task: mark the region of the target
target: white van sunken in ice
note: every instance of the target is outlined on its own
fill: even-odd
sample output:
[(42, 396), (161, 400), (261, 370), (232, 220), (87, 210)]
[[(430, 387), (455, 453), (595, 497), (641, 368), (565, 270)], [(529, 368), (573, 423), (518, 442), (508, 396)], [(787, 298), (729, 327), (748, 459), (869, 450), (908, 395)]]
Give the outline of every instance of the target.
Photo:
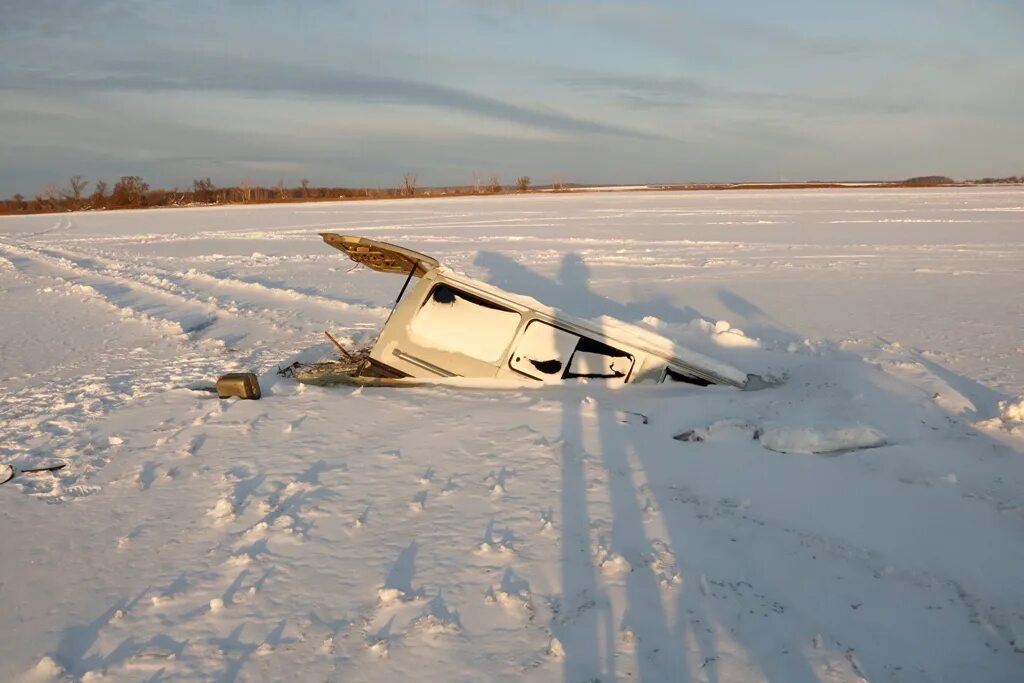
[[(751, 387), (756, 377), (680, 346), (648, 330), (606, 317), (593, 320), (576, 319), (533, 299), (507, 292), (450, 270), (432, 258), (404, 248), (361, 237), (322, 233), (323, 241), (347, 254), (354, 261), (377, 271), (402, 275), (405, 279), (396, 304), (369, 354), (346, 363), (296, 367), (291, 372), (301, 381), (324, 384), (345, 383), (399, 385), (464, 378), (546, 383), (588, 380), (620, 383), (679, 381), (694, 384)], [(414, 277), (419, 281), (409, 288)]]

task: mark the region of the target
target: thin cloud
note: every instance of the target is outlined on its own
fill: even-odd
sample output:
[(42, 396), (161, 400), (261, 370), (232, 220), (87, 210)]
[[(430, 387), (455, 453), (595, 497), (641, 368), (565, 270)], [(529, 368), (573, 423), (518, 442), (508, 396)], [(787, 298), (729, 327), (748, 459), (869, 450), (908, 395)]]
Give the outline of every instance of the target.
[(173, 55), (159, 60), (108, 61), (97, 69), (75, 73), (60, 73), (50, 70), (10, 70), (0, 75), (0, 87), (37, 90), (70, 89), (121, 91), (214, 91), (256, 95), (293, 94), (334, 99), (352, 99), (365, 102), (426, 106), (455, 110), (483, 117), (560, 133), (579, 133), (639, 139), (658, 139), (655, 135), (623, 127), (549, 111), (512, 104), (500, 100), (439, 84), (328, 68), (315, 68), (222, 56)]
[(568, 75), (557, 79), (566, 87), (581, 93), (625, 102), (633, 106), (665, 107), (725, 106), (753, 112), (779, 112), (856, 115), (866, 113), (909, 113), (919, 107), (922, 102), (913, 103), (862, 97), (834, 97), (801, 93), (776, 93), (736, 90), (715, 86), (699, 80), (682, 77), (668, 78), (652, 78), (640, 76), (589, 73)]

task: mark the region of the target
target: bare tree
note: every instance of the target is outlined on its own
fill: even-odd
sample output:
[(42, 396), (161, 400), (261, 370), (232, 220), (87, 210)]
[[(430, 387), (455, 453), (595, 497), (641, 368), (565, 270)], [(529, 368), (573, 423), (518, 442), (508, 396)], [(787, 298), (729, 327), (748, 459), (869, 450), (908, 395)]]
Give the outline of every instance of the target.
[(479, 174), (475, 170), (472, 175), (472, 184), (474, 193), (480, 193), (481, 187), (481, 182)]
[(11, 198), (17, 210), (24, 210), (27, 206), (25, 199), (23, 195), (19, 193), (15, 193)]
[(207, 203), (211, 202), (215, 193), (215, 187), (210, 177), (198, 179), (193, 180), (193, 191), (194, 199), (200, 202)]
[(250, 179), (248, 177), (244, 177), (239, 184), (239, 188), (241, 192), (243, 202), (247, 202), (250, 201), (252, 194), (252, 187)]
[(408, 196), (412, 196), (415, 194), (417, 182), (417, 175), (414, 173), (406, 173), (403, 178), (402, 194)]
[(187, 190), (183, 190), (176, 185), (172, 189), (169, 193), (170, 198), (167, 202), (171, 205), (184, 205), (187, 197)]
[(119, 181), (115, 184), (111, 194), (111, 200), (114, 205), (125, 206), (136, 206), (141, 204), (143, 199), (144, 193), (149, 190), (149, 185), (139, 176), (122, 176)]
[(276, 187), (277, 195), (279, 199), (284, 199), (286, 195), (286, 191), (285, 179), (284, 175), (280, 175)]
[(73, 199), (75, 203), (78, 203), (81, 199), (82, 194), (85, 188), (88, 184), (81, 175), (74, 175), (69, 180), (69, 184), (70, 190), (69, 197)]
[(490, 177), (488, 188), (488, 192), (495, 193), (501, 192), (502, 186), (498, 175), (492, 174)]
[(529, 188), (531, 181), (529, 176), (521, 176), (517, 178), (516, 183), (517, 187), (520, 192), (526, 192)]
[(564, 184), (563, 179), (561, 175), (555, 175), (552, 180), (551, 185), (552, 189), (556, 191), (560, 191), (564, 188)]
[(63, 194), (61, 190), (56, 184), (48, 183), (41, 188), (40, 193), (36, 196), (36, 201), (43, 209), (50, 210), (58, 208), (58, 206)]
[(309, 198), (309, 187), (310, 181), (306, 178), (302, 178), (300, 181), (302, 192), (304, 198)]
[(94, 185), (94, 191), (92, 195), (93, 201), (100, 203), (105, 202), (108, 185), (104, 180), (99, 180)]

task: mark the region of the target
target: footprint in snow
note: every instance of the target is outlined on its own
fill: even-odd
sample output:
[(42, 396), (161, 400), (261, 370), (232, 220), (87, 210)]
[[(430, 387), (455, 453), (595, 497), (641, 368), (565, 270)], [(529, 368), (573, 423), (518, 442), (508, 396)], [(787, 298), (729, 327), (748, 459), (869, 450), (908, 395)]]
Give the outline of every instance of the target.
[(366, 645), (370, 652), (381, 658), (386, 658), (389, 654), (390, 648), (393, 642), (397, 642), (397, 638), (391, 634), (394, 620), (393, 615), (384, 626), (374, 634), (366, 637)]
[(131, 544), (134, 540), (140, 536), (145, 527), (144, 525), (138, 525), (132, 529), (129, 533), (119, 538), (117, 542), (117, 546), (120, 550)]
[(240, 546), (236, 548), (228, 560), (228, 565), (244, 566), (249, 564), (262, 556), (270, 556), (272, 554), (268, 546), (268, 542), (265, 538), (256, 541), (250, 544)]
[(550, 506), (540, 512), (541, 530), (544, 531), (548, 531), (552, 530), (554, 526), (553, 519), (553, 510)]
[(674, 555), (668, 545), (659, 539), (651, 541), (652, 555), (650, 562), (650, 567), (657, 577), (660, 584), (666, 588), (674, 588), (681, 584), (682, 576)]
[(414, 619), (411, 624), (412, 628), (434, 635), (455, 634), (463, 629), (458, 611), (449, 609), (440, 593), (429, 601), (419, 616)]
[(330, 633), (322, 640), (321, 649), (328, 654), (334, 654), (338, 638), (342, 636), (348, 629), (353, 626), (353, 620), (346, 618), (342, 618), (335, 620), (331, 620), (320, 617), (315, 611), (311, 611), (307, 623), (311, 626), (316, 626)]
[(201, 449), (207, 438), (206, 434), (200, 434), (191, 438), (179, 451), (180, 457), (188, 457), (193, 456)]
[(524, 609), (528, 612), (531, 620), (533, 616), (532, 598), (529, 583), (520, 577), (510, 568), (506, 569), (498, 588), (489, 588), (485, 594), (485, 603)]
[(488, 524), (482, 541), (477, 547), (477, 552), (481, 554), (496, 553), (514, 553), (513, 541), (516, 539), (510, 529), (506, 529), (499, 530), (495, 528), (495, 524), (492, 518)]
[(140, 468), (135, 480), (140, 490), (148, 490), (157, 478), (157, 469), (160, 465), (151, 461), (146, 461)]
[(158, 594), (150, 597), (151, 603), (153, 607), (161, 607), (174, 602), (188, 589), (189, 585), (188, 581), (185, 575), (181, 574), (170, 584)]
[(267, 636), (262, 644), (257, 647), (255, 651), (256, 655), (263, 656), (271, 653), (278, 647), (286, 642), (284, 635), (286, 624), (286, 620), (281, 620)]
[(504, 495), (507, 490), (507, 479), (517, 473), (513, 470), (509, 470), (503, 465), (500, 470), (496, 473), (492, 471), (485, 477), (485, 481), (491, 480), (493, 482), (489, 488), (489, 491), (492, 496), (498, 497)]
[(612, 575), (620, 574), (624, 574), (632, 571), (632, 566), (622, 555), (615, 553), (608, 549), (607, 545), (603, 536), (598, 539), (597, 549), (594, 555), (596, 564), (604, 573)]
[(380, 602), (386, 604), (397, 601), (408, 601), (419, 597), (420, 591), (414, 589), (411, 583), (415, 575), (415, 560), (418, 547), (414, 540), (410, 545), (403, 549), (392, 565), (385, 579), (384, 585), (378, 590), (378, 597)]
[(371, 506), (367, 505), (360, 514), (356, 516), (351, 525), (356, 528), (361, 528), (367, 526), (369, 522), (369, 515)]

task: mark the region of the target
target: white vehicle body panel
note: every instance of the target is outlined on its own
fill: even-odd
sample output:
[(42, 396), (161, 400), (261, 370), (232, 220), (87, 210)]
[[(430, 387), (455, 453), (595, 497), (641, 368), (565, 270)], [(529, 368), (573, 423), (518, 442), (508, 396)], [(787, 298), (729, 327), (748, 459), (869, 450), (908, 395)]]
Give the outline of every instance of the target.
[[(744, 387), (748, 376), (737, 369), (677, 345), (654, 332), (610, 318), (587, 320), (575, 318), (526, 296), (515, 295), (437, 264), (429, 257), (368, 239), (325, 234), (323, 239), (334, 246), (359, 243), (361, 251), (372, 250), (378, 264), (387, 259), (386, 266), (374, 268), (384, 272), (402, 272), (392, 266), (396, 262), (410, 263), (409, 279), (417, 275), (420, 279), (398, 302), (359, 374), (365, 376), (437, 379), (450, 377), (528, 379), (551, 383), (592, 378), (613, 384), (640, 382), (660, 382), (670, 378), (702, 385), (715, 384)], [(376, 263), (362, 260), (358, 254), (352, 258), (373, 268)], [(401, 250), (392, 259), (387, 249)]]

